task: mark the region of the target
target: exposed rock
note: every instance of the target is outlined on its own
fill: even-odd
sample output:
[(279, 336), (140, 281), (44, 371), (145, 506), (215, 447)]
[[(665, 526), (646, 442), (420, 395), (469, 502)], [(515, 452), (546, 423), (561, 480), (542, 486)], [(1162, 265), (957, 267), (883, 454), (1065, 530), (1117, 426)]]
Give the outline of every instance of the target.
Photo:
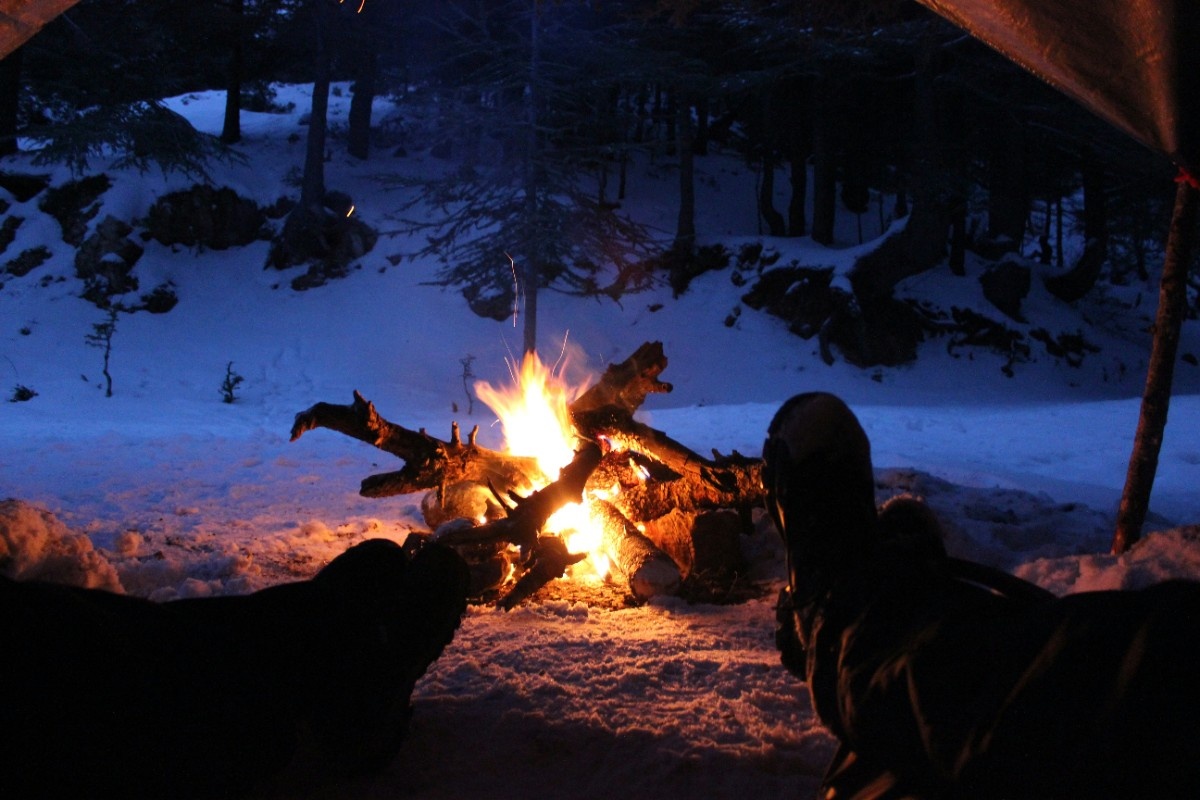
[(18, 277), (24, 276), (51, 258), (51, 251), (44, 246), (40, 245), (23, 251), (16, 257), (8, 261), (5, 265), (4, 271), (13, 276)]
[(51, 188), (39, 203), (39, 208), (56, 219), (60, 224), (64, 241), (78, 247), (86, 236), (88, 223), (98, 214), (100, 205), (96, 200), (113, 185), (107, 175), (100, 174), (69, 182), (59, 187)]
[(979, 278), (985, 297), (999, 310), (1015, 321), (1024, 322), (1025, 320), (1021, 312), (1021, 302), (1027, 297), (1031, 287), (1031, 271), (1028, 266), (1009, 260), (988, 268)]
[(105, 307), (112, 296), (138, 290), (138, 280), (131, 272), (145, 249), (127, 237), (134, 231), (130, 225), (112, 216), (106, 216), (96, 227), (96, 231), (80, 245), (75, 258), (76, 275), (85, 283), (84, 297), (100, 307)]
[(372, 250), (378, 239), (378, 232), (345, 210), (351, 208), (349, 197), (341, 193), (332, 192), (327, 195), (328, 203), (319, 209), (295, 207), (288, 216), (281, 233), (273, 242), (266, 264), (267, 268), (284, 269), (306, 264), (310, 266), (307, 274), (293, 281), (292, 287), (299, 290), (321, 285), (331, 279), (344, 276), (351, 270), (351, 263)]
[(16, 233), (25, 218), (13, 215), (4, 218), (3, 222), (0, 226), (0, 253), (4, 253), (16, 237)]
[(791, 332), (807, 340), (818, 333), (821, 327), (834, 311), (834, 304), (831, 294), (832, 269), (791, 266), (767, 271), (742, 299), (747, 306), (756, 310), (763, 310), (786, 321)]
[(144, 222), (150, 236), (164, 245), (181, 244), (185, 246), (219, 250), (245, 245), (269, 236), (266, 226), (267, 214), (253, 201), (242, 197), (229, 187), (215, 188), (205, 185), (197, 185), (188, 190), (170, 193), (160, 198), (150, 209)]
[(41, 175), (0, 172), (0, 188), (4, 189), (11, 193), (18, 202), (26, 202), (47, 188), (50, 179), (49, 175), (41, 174)]

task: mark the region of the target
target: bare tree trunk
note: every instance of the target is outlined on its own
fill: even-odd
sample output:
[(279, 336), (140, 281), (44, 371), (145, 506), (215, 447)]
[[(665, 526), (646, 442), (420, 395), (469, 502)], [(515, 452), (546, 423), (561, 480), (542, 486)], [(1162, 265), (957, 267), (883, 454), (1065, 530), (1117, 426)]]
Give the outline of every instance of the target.
[(306, 209), (318, 209), (325, 194), (324, 161), (327, 128), (328, 100), (330, 85), (331, 57), (329, 42), (329, 28), (333, 22), (332, 7), (324, 0), (314, 0), (313, 12), (315, 25), (316, 47), (314, 58), (315, 73), (300, 202), (300, 206)]
[(1108, 223), (1104, 174), (1101, 166), (1091, 154), (1085, 154), (1082, 169), (1083, 182), (1085, 251), (1068, 272), (1048, 277), (1044, 282), (1049, 291), (1064, 302), (1074, 302), (1084, 297), (1096, 284), (1107, 259)]
[(808, 182), (806, 158), (802, 155), (796, 155), (791, 158), (789, 164), (789, 173), (791, 192), (788, 208), (788, 223), (787, 236), (798, 237), (806, 235), (807, 231), (807, 224), (805, 216), (807, 187)]
[(836, 153), (828, 110), (818, 108), (814, 128), (813, 214), (812, 225), (812, 239), (818, 243), (829, 245), (833, 243), (836, 208)]
[(763, 156), (761, 160), (762, 170), (762, 179), (758, 199), (758, 210), (761, 218), (767, 223), (768, 233), (772, 236), (784, 236), (786, 232), (783, 216), (775, 209), (773, 203), (775, 187), (776, 160), (768, 144), (764, 144)]
[(226, 144), (232, 144), (241, 140), (240, 125), (241, 99), (241, 85), (243, 69), (243, 44), (244, 0), (230, 0), (229, 10), (230, 18), (229, 43), (230, 47), (230, 57), (226, 85), (226, 98), (222, 131), (220, 141)]
[(18, 152), (17, 131), (19, 100), (21, 85), (21, 73), (23, 46), (13, 51), (0, 61), (0, 156), (9, 155)]
[(1111, 549), (1114, 554), (1124, 553), (1138, 540), (1147, 514), (1167, 417), (1182, 322), (1186, 312), (1187, 288), (1187, 271), (1195, 250), (1197, 218), (1197, 210), (1200, 205), (1200, 188), (1190, 184), (1183, 174), (1177, 192), (1164, 263), (1151, 353), (1135, 439), (1117, 517), (1117, 524)]
[[(537, 0), (532, 0), (530, 14), (530, 60), (527, 90), (525, 94), (527, 127), (525, 172), (524, 176), (525, 196), (526, 231), (536, 239), (541, 227), (538, 223), (540, 214), (538, 165), (540, 158), (540, 144), (538, 136), (539, 108), (540, 97), (537, 90), (540, 82), (540, 12)], [(523, 353), (536, 353), (538, 301), (541, 278), (541, 249), (537, 240), (525, 243), (528, 255), (522, 268), (524, 304), (523, 339)]]
[(376, 84), (378, 73), (378, 41), (372, 30), (373, 19), (369, 18), (361, 21), (365, 24), (358, 28), (363, 32), (358, 38), (362, 51), (359, 55), (352, 98), (348, 114), (347, 150), (351, 156), (365, 161), (369, 156), (372, 106), (376, 92)]
[(676, 102), (676, 114), (678, 118), (675, 127), (679, 139), (678, 144), (680, 163), (680, 202), (674, 248), (677, 253), (689, 256), (694, 252), (696, 238), (695, 217), (694, 155), (692, 147), (693, 127), (691, 123), (690, 105), (683, 97)]

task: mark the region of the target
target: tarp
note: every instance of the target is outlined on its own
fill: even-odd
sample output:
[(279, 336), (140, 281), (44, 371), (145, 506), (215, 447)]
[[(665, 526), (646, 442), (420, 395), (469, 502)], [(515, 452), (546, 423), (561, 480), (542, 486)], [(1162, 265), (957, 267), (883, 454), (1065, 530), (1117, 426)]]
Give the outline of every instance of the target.
[(1200, 175), (1200, 0), (917, 0), (923, 5), (943, 16), (1142, 143), (1166, 155), (1194, 176)]
[(0, 59), (14, 51), (35, 34), (47, 23), (78, 2), (78, 0), (0, 0)]

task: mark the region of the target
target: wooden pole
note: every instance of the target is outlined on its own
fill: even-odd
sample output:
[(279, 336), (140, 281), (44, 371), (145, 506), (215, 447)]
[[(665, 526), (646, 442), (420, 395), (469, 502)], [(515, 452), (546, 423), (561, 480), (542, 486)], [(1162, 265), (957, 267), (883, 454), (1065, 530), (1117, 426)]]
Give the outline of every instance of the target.
[(1124, 553), (1138, 540), (1147, 514), (1166, 422), (1182, 321), (1186, 311), (1187, 271), (1195, 250), (1197, 209), (1200, 204), (1200, 180), (1181, 169), (1164, 262), (1150, 358), (1137, 429), (1117, 518), (1117, 523), (1111, 550), (1114, 555)]

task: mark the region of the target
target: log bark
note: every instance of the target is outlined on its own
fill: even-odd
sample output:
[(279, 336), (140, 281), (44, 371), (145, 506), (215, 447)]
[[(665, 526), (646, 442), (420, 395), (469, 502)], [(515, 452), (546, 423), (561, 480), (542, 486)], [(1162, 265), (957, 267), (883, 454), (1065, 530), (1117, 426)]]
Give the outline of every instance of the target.
[(658, 595), (673, 595), (678, 591), (682, 577), (676, 563), (644, 535), (612, 504), (603, 500), (593, 500), (590, 505), (594, 516), (602, 519), (603, 535), (603, 548), (621, 574), (625, 577), (633, 594), (640, 600), (647, 600)]
[(663, 516), (644, 523), (644, 534), (673, 560), (685, 578), (694, 573), (703, 573), (737, 572), (744, 568), (744, 559), (740, 545), (742, 522), (738, 513), (728, 509), (689, 513), (676, 509)]
[(599, 380), (569, 407), (572, 419), (580, 436), (593, 440), (606, 440), (613, 449), (640, 453), (653, 459), (680, 477), (674, 481), (658, 482), (635, 489), (623, 510), (634, 519), (648, 519), (660, 516), (676, 506), (691, 510), (702, 508), (754, 506), (762, 503), (761, 460), (747, 458), (735, 452), (730, 456), (722, 456), (714, 451), (712, 459), (705, 458), (662, 432), (635, 420), (633, 416), (650, 394), (671, 392), (672, 385), (657, 379), (668, 363), (660, 342), (647, 342), (623, 362), (609, 367)]
[(294, 441), (306, 432), (318, 428), (326, 428), (368, 443), (405, 461), (402, 470), (370, 476), (362, 481), (360, 492), (365, 497), (384, 497), (439, 488), (466, 480), (485, 485), (491, 484), (505, 491), (527, 491), (532, 488), (531, 477), (541, 475), (534, 459), (508, 455), (475, 444), (477, 427), (470, 432), (467, 443), (462, 442), (458, 423), (452, 423), (450, 440), (444, 441), (431, 436), (423, 429), (413, 431), (390, 422), (378, 414), (373, 404), (356, 391), (351, 405), (319, 403), (296, 415), (290, 438)]

